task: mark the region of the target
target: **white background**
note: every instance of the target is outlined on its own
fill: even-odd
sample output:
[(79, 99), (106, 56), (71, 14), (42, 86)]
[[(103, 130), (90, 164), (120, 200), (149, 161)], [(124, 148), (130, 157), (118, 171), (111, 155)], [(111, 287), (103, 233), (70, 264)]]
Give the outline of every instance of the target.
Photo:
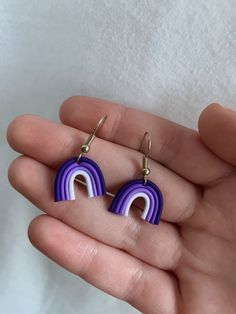
[(212, 0), (204, 1), (182, 0), (130, 1), (80, 0), (0, 0), (0, 149), (0, 169), (1, 173), (0, 192), (1, 205), (0, 212), (0, 312), (4, 314), (22, 314), (126, 313), (137, 313), (131, 307), (97, 290), (59, 267), (35, 250), (28, 242), (26, 232), (29, 221), (40, 212), (25, 200), (10, 187), (7, 181), (7, 167), (15, 155), (8, 147), (5, 140), (5, 133), (7, 125), (16, 115), (26, 113), (38, 114), (58, 121), (58, 109), (61, 102), (70, 95), (80, 94), (106, 98), (161, 115), (191, 127), (196, 127), (199, 113), (206, 104), (217, 101), (236, 109), (236, 0)]

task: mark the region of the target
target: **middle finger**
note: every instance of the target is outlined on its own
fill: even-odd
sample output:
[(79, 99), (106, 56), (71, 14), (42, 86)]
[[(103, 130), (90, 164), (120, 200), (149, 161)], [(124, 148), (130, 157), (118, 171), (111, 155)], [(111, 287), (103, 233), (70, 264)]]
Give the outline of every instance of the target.
[(175, 269), (181, 256), (182, 250), (182, 242), (176, 227), (172, 224), (161, 221), (159, 226), (151, 225), (139, 218), (139, 212), (133, 207), (128, 217), (124, 217), (113, 214), (107, 211), (111, 198), (107, 196), (104, 197), (88, 198), (86, 188), (75, 185), (76, 197), (76, 201), (54, 202), (53, 193), (53, 183), (55, 175), (55, 171), (33, 159), (25, 156), (22, 156), (14, 161), (9, 170), (9, 178), (12, 185), (21, 193), (34, 204), (48, 214), (59, 219), (68, 225), (81, 232), (108, 245), (127, 251), (130, 254), (156, 267), (171, 270)]
[[(55, 169), (63, 162), (67, 159), (79, 154), (81, 146), (89, 135), (76, 129), (63, 125), (35, 116), (26, 115), (15, 119), (11, 124), (8, 130), (8, 138), (9, 142), (14, 149), (21, 153), (31, 157)], [(201, 197), (201, 193), (198, 188), (184, 179), (163, 166), (151, 160), (149, 166), (151, 170), (150, 180), (159, 186), (163, 194), (164, 204), (162, 219), (172, 222), (181, 222), (192, 216), (193, 212)], [(101, 168), (105, 178), (107, 189), (115, 193), (120, 186), (126, 182), (140, 176), (142, 155), (136, 151), (98, 138), (96, 138), (91, 147), (91, 152), (87, 155), (99, 164)]]

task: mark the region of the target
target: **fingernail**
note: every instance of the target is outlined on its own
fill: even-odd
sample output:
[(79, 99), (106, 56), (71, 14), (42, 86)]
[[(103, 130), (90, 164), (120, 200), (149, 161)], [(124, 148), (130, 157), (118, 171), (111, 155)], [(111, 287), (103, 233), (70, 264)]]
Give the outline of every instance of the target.
[(223, 109), (228, 111), (235, 112), (235, 109), (231, 108), (221, 104), (218, 104), (219, 106), (223, 108)]

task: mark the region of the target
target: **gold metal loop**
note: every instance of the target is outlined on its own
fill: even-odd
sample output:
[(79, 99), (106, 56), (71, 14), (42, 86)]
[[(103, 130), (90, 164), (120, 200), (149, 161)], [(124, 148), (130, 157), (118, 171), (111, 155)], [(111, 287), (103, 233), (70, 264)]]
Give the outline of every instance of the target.
[[(145, 132), (143, 137), (141, 143), (139, 151), (144, 154), (144, 156), (148, 157), (149, 155), (149, 151), (150, 153), (152, 143), (151, 141), (151, 137), (149, 132)], [(147, 144), (148, 144), (145, 151), (144, 149), (143, 151), (143, 147), (146, 139), (147, 137)]]
[(107, 116), (105, 116), (101, 118), (96, 126), (93, 130), (91, 134), (89, 136), (86, 142), (85, 141), (85, 145), (84, 143), (81, 148), (81, 152), (77, 159), (77, 161), (78, 163), (80, 159), (84, 153), (88, 153), (90, 150), (90, 146), (92, 143), (99, 128), (103, 125), (107, 118)]
[[(149, 133), (150, 132), (145, 132), (145, 133), (141, 142), (140, 148), (139, 151), (143, 153), (143, 167), (142, 171), (144, 182), (145, 185), (147, 182), (147, 178), (151, 171), (150, 170), (148, 166), (148, 159), (149, 153), (151, 149), (152, 142), (151, 141), (151, 137)], [(145, 150), (143, 150), (144, 144), (144, 143), (147, 139), (147, 145)]]

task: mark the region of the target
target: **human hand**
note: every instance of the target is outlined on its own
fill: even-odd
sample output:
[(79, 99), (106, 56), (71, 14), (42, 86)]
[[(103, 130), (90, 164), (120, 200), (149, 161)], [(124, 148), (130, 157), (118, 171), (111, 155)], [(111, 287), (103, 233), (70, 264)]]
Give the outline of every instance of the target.
[[(16, 118), (10, 125), (8, 131), (8, 141), (12, 147), (23, 155), (15, 160), (9, 168), (9, 179), (14, 188), (46, 213), (34, 219), (29, 226), (29, 237), (33, 245), (61, 266), (78, 275), (95, 286), (110, 294), (126, 301), (144, 313), (165, 314), (187, 313), (194, 314), (232, 314), (236, 312), (236, 175), (235, 171), (236, 159), (235, 141), (236, 127), (236, 113), (216, 104), (208, 106), (201, 115), (199, 121), (199, 133), (156, 116), (101, 100), (85, 97), (72, 97), (63, 104), (60, 111), (60, 117), (63, 124), (58, 124), (36, 116), (26, 115)], [(81, 146), (96, 123), (104, 114), (109, 116), (92, 145), (89, 155), (103, 171), (108, 191), (115, 191), (126, 182), (139, 177), (141, 169), (141, 155), (138, 150), (144, 131), (150, 131), (153, 143), (149, 163), (151, 170), (150, 179), (159, 186), (163, 193), (164, 205), (161, 222), (159, 226), (149, 224), (141, 219), (138, 207), (132, 209), (126, 218), (106, 211), (112, 199), (108, 196), (88, 199), (86, 190), (83, 186), (76, 187), (77, 201), (61, 202), (55, 203), (53, 193), (55, 172), (66, 159), (79, 154)]]

